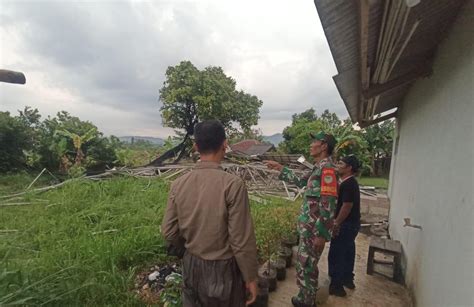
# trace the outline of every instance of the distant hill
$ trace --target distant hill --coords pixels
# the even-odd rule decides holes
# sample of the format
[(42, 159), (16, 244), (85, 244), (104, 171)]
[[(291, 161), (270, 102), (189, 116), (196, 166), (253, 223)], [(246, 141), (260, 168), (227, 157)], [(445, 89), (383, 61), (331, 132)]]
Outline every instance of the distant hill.
[(278, 133), (270, 136), (263, 136), (264, 141), (269, 142), (276, 146), (283, 141), (283, 137), (282, 133)]
[[(144, 136), (121, 136), (122, 137), (118, 137), (121, 141), (127, 143), (131, 143), (131, 141), (132, 137), (136, 140), (142, 140), (147, 141), (153, 144), (159, 145), (163, 145), (164, 141), (164, 139), (160, 138)], [(281, 133), (279, 133), (269, 136), (263, 136), (264, 141), (268, 142), (276, 146), (281, 142), (283, 141), (283, 137)]]
[(153, 144), (158, 145), (162, 145), (164, 142), (165, 141), (161, 138), (152, 137), (142, 136), (122, 136), (117, 138), (121, 139), (119, 140), (126, 143), (131, 143), (132, 138), (134, 138), (134, 140), (142, 140), (147, 141)]

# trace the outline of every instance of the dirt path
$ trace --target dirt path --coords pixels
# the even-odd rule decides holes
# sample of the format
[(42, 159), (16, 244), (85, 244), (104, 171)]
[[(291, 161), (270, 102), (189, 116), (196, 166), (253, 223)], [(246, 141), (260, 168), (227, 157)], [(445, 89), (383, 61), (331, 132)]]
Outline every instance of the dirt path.
[[(355, 278), (356, 290), (347, 290), (348, 296), (344, 298), (330, 296), (324, 304), (320, 304), (317, 306), (401, 306), (412, 306), (408, 291), (401, 285), (397, 284), (382, 276), (366, 274), (366, 267), (368, 251), (368, 246), (370, 241), (370, 237), (364, 234), (360, 233), (356, 240), (356, 257)], [(278, 283), (277, 290), (269, 295), (269, 307), (291, 306), (291, 297), (297, 293), (296, 278), (296, 273), (293, 265), (287, 272), (287, 276), (286, 280)], [(328, 282), (327, 271), (327, 253), (330, 246), (327, 246), (319, 263), (320, 273), (320, 284)], [(320, 293), (325, 292), (322, 288)]]

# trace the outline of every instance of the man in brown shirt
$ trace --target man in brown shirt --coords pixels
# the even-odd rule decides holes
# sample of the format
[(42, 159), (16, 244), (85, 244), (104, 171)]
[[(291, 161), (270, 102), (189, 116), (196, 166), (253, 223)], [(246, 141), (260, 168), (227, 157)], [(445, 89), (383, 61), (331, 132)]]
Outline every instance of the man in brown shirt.
[[(183, 258), (183, 306), (242, 306), (250, 304), (255, 300), (257, 292), (257, 255), (255, 235), (251, 216), (247, 191), (244, 182), (237, 176), (227, 173), (221, 168), (220, 163), (224, 157), (227, 144), (224, 128), (219, 121), (209, 120), (197, 124), (195, 128), (195, 146), (202, 156), (194, 170), (174, 181), (171, 187), (166, 210), (162, 225), (162, 233), (168, 242), (176, 244), (180, 239), (184, 239), (186, 251)], [(250, 293), (250, 298), (246, 301), (246, 288)]]

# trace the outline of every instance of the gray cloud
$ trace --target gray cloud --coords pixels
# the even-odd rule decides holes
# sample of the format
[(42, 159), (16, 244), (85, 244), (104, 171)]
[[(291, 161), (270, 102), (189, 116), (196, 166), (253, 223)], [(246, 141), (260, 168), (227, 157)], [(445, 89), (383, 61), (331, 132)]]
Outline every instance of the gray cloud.
[(84, 119), (91, 120), (105, 132), (119, 135), (130, 134), (167, 136), (172, 130), (162, 127), (159, 111), (158, 92), (163, 83), (166, 68), (183, 60), (190, 60), (199, 68), (211, 65), (220, 66), (237, 81), (237, 86), (257, 96), (265, 102), (261, 110), (261, 126), (265, 134), (281, 131), (294, 114), (313, 106), (318, 112), (329, 109), (342, 116), (347, 114), (331, 79), (335, 69), (312, 0), (307, 3), (290, 1), (246, 2), (202, 1), (104, 2), (0, 1), (1, 66), (25, 72), (28, 84), (22, 88), (0, 83), (0, 108), (12, 111), (27, 105), (40, 108), (40, 112), (51, 114), (64, 109)]

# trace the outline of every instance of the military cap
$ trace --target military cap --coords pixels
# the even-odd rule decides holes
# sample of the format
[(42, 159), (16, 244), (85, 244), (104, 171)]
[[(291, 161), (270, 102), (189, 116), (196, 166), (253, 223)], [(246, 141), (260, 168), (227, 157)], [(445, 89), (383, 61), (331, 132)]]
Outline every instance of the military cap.
[(310, 135), (312, 139), (322, 141), (326, 143), (333, 148), (334, 148), (337, 142), (333, 135), (325, 133), (326, 132), (321, 131), (316, 133), (314, 132), (310, 132)]

